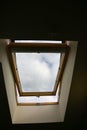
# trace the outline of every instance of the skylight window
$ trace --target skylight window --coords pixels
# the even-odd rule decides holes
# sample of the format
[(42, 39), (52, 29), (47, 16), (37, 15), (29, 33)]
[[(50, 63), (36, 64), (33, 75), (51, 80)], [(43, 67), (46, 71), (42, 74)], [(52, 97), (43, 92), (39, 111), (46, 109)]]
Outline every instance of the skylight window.
[[(12, 43), (9, 44), (8, 47), (9, 58), (13, 74), (16, 86), (17, 99), (19, 103), (23, 103), (25, 100), (25, 103), (43, 103), (54, 102), (58, 103), (59, 95), (59, 90), (60, 84), (62, 77), (63, 73), (66, 63), (69, 51), (69, 45), (68, 45), (65, 43), (61, 44), (63, 43), (60, 41), (35, 41), (29, 40), (31, 41), (16, 41)], [(43, 43), (45, 44), (40, 44)]]

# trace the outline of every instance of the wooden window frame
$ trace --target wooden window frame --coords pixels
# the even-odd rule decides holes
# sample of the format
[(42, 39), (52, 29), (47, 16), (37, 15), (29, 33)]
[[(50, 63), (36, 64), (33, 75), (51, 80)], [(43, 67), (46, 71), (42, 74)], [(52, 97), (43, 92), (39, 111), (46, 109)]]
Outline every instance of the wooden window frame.
[[(65, 43), (61, 44), (51, 43), (52, 44), (48, 43), (50, 44), (46, 43), (43, 44), (39, 43), (17, 43), (17, 44), (13, 42), (11, 42), (8, 46), (7, 44), (7, 49), (9, 60), (11, 67), (15, 83), (16, 83), (18, 90), (20, 96), (49, 96), (56, 95), (57, 89), (58, 89), (58, 85), (60, 82), (62, 78), (64, 70), (67, 60), (70, 48), (70, 46)], [(25, 52), (32, 53), (32, 52), (41, 53), (39, 52), (46, 53), (62, 53), (60, 63), (59, 69), (57, 75), (55, 84), (54, 89), (52, 92), (23, 92), (21, 87), (20, 80), (18, 72), (16, 63), (15, 54), (17, 52), (23, 52), (21, 53)]]

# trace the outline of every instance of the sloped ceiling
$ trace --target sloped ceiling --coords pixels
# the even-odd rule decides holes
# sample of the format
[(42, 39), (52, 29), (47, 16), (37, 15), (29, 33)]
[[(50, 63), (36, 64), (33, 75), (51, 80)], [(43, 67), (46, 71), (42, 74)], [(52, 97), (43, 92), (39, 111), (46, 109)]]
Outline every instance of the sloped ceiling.
[[(87, 127), (87, 123), (86, 125), (87, 119), (87, 60), (87, 56), (86, 52), (87, 48), (87, 35), (87, 21), (86, 19), (87, 15), (87, 11), (85, 7), (83, 9), (82, 7), (78, 9), (78, 7), (72, 8), (62, 8), (62, 12), (59, 7), (59, 9), (56, 8), (53, 12), (53, 9), (43, 9), (43, 11), (42, 15), (37, 15), (37, 13), (34, 14), (36, 10), (28, 15), (29, 13), (27, 12), (28, 8), (26, 8), (25, 14), (22, 9), (22, 5), (20, 12), (18, 7), (16, 11), (14, 7), (13, 15), (12, 16), (11, 12), (13, 8), (9, 8), (7, 7), (9, 6), (5, 5), (1, 7), (0, 12), (2, 12), (1, 16), (0, 25), (0, 36), (1, 38), (22, 39), (49, 39), (55, 39), (62, 40), (60, 39), (67, 40), (78, 40), (79, 42), (77, 53), (75, 68), (74, 72), (73, 77), (68, 103), (65, 119), (64, 123), (43, 124), (39, 124), (31, 125), (33, 124), (27, 125), (11, 125), (11, 121), (9, 109), (7, 99), (2, 72), (1, 68), (0, 69), (0, 123), (0, 127), (3, 128), (9, 128), (13, 129), (20, 128), (33, 128), (35, 129), (40, 128), (48, 129), (52, 128), (53, 129), (57, 128), (62, 129), (68, 129), (79, 128), (86, 129)], [(35, 19), (35, 22), (33, 16), (34, 17), (35, 15), (39, 17), (37, 21)], [(33, 19), (30, 23), (30, 18), (32, 19), (33, 17)], [(43, 19), (41, 21), (40, 17), (41, 18)], [(3, 10), (5, 7), (5, 11)], [(47, 12), (45, 11), (48, 10)], [(0, 66), (1, 67), (1, 63)]]

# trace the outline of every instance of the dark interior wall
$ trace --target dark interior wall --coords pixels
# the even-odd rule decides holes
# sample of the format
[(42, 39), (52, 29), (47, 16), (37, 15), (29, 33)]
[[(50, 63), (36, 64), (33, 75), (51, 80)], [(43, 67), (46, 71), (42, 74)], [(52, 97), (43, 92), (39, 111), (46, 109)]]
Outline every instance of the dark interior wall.
[(68, 129), (72, 129), (81, 128), (85, 130), (87, 129), (87, 78), (86, 80), (87, 74), (87, 56), (86, 52), (87, 48), (87, 41), (86, 37), (87, 33), (87, 21), (86, 19), (87, 15), (87, 11), (86, 7), (80, 6), (79, 8), (76, 6), (63, 6), (59, 7), (55, 6), (50, 8), (48, 6), (44, 7), (40, 6), (40, 8), (36, 8), (36, 6), (29, 8), (27, 4), (25, 6), (21, 4), (17, 5), (10, 4), (3, 4), (0, 9), (0, 38), (22, 39), (36, 39), (67, 40), (77, 40), (79, 41), (76, 59), (75, 68), (73, 75), (72, 83), (68, 102), (65, 119), (64, 123), (55, 123), (47, 124), (49, 123), (43, 124), (34, 124), (36, 125), (31, 124), (23, 125), (25, 124), (19, 125), (12, 125), (10, 116), (8, 103), (5, 89), (4, 78), (2, 68), (0, 63), (0, 127), (3, 128), (8, 128), (15, 129), (19, 128), (38, 129), (44, 128), (45, 129), (64, 129), (62, 130)]
[(75, 126), (75, 125), (79, 127), (80, 126), (82, 125), (82, 129), (83, 128), (85, 124), (86, 126), (87, 114), (87, 77), (86, 79), (87, 75), (87, 71), (86, 67), (87, 67), (86, 53), (87, 45), (83, 43), (86, 43), (86, 41), (82, 40), (84, 41), (80, 41), (78, 47), (76, 60), (74, 74), (73, 72), (73, 77), (72, 81), (70, 94), (69, 97), (70, 97), (68, 101), (68, 104), (66, 113), (65, 122), (67, 122), (67, 124), (71, 124), (71, 126)]
[(0, 63), (0, 116), (1, 126), (5, 126), (7, 123), (8, 125), (11, 124), (11, 120), (9, 108), (7, 97), (5, 86), (4, 78), (2, 66), (2, 63)]

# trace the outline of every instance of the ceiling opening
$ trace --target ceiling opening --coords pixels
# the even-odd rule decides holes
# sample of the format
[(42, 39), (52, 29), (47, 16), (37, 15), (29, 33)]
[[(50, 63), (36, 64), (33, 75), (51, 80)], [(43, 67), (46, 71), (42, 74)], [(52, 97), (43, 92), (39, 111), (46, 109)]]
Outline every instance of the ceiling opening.
[(59, 90), (61, 86), (61, 83), (62, 77), (69, 52), (70, 47), (66, 43), (62, 43), (62, 41), (42, 41), (28, 40), (23, 41), (21, 40), (17, 41), (19, 40), (12, 42), (7, 46), (8, 48), (10, 62), (13, 74), (15, 81), (17, 101), (18, 104), (22, 103), (28, 104), (39, 103), (46, 104), (59, 103)]
[[(63, 43), (59, 45), (60, 44), (55, 44), (51, 43), (51, 45), (49, 44), (42, 44), (32, 43), (34, 44), (29, 43), (31, 45), (26, 45), (27, 43), (21, 43), (21, 48), (18, 42), (17, 44), (8, 39), (0, 39), (0, 61), (2, 65), (4, 78), (5, 82), (5, 87), (6, 89), (9, 106), (10, 112), (11, 114), (12, 124), (37, 123), (59, 122), (63, 122), (65, 117), (65, 114), (67, 106), (69, 95), (70, 89), (72, 82), (74, 67), (77, 49), (78, 45), (78, 41), (66, 41), (66, 45), (65, 46), (65, 43), (63, 48)], [(26, 92), (18, 93), (21, 91), (17, 90), (21, 88), (18, 88), (22, 86), (19, 85), (18, 75), (18, 70), (17, 70), (15, 53), (25, 53), (26, 51), (32, 53), (45, 53), (49, 52), (53, 53), (57, 53), (59, 52), (63, 54), (61, 59), (61, 56), (60, 59), (60, 65), (62, 65), (62, 69), (63, 68), (58, 75), (60, 75), (57, 82), (59, 84), (58, 87), (54, 87), (55, 89), (56, 90), (51, 93), (45, 92), (46, 93), (41, 92), (37, 93)], [(65, 47), (67, 44), (70, 47), (68, 56), (69, 57), (65, 57), (64, 53), (60, 51), (62, 46), (63, 51), (65, 52)], [(48, 98), (50, 95), (52, 104), (50, 104), (50, 100), (48, 103), (46, 100), (45, 105), (43, 99), (39, 99), (47, 96)], [(54, 102), (52, 99), (56, 97), (52, 97), (51, 96), (57, 96), (56, 95), (57, 93), (53, 93), (56, 92), (58, 92), (58, 97), (57, 99), (58, 99), (59, 103), (52, 103), (55, 102), (57, 101), (56, 98)], [(37, 100), (37, 103), (35, 104), (34, 100)], [(28, 98), (32, 98), (33, 102), (33, 104), (31, 101), (32, 100)], [(43, 105), (41, 104), (40, 106), (40, 104), (43, 100)], [(66, 62), (62, 61), (68, 61), (65, 63), (67, 64), (62, 64)], [(31, 102), (31, 105), (27, 103)], [(23, 98), (26, 98), (26, 102), (25, 103), (25, 99)], [(17, 102), (18, 100), (19, 104)], [(7, 52), (6, 50), (7, 47)], [(36, 97), (37, 99), (34, 98)]]

